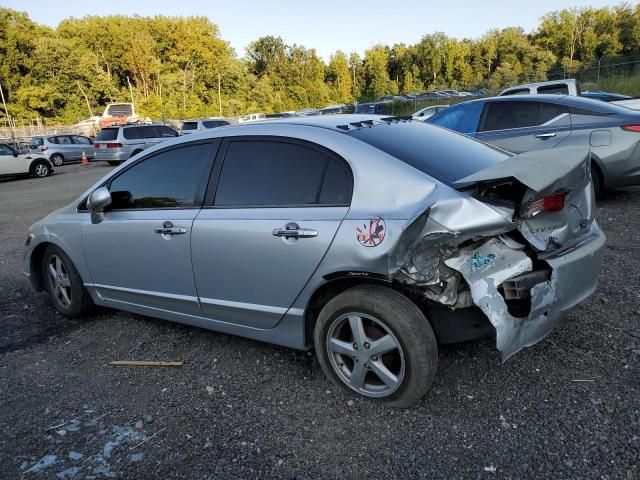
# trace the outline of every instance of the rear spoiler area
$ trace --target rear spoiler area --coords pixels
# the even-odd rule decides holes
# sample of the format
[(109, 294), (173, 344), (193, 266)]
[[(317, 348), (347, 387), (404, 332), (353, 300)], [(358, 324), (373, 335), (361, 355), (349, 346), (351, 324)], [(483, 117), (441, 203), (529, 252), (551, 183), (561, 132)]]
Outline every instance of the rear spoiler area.
[(564, 190), (571, 190), (578, 186), (585, 176), (590, 173), (590, 149), (562, 148), (556, 148), (548, 150), (527, 152), (513, 156), (502, 162), (463, 178), (457, 181), (456, 185), (484, 182), (490, 182), (502, 179), (514, 178), (524, 185), (537, 193), (543, 193)]

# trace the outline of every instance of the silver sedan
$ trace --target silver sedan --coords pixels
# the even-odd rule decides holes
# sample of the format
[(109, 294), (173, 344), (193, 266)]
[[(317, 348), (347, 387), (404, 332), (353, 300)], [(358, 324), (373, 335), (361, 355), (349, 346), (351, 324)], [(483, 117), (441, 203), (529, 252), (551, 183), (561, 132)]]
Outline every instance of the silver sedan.
[(512, 156), (454, 132), (417, 121), (361, 115), (338, 115), (287, 119), (220, 128), (167, 141), (138, 154), (92, 186), (75, 201), (31, 226), (26, 242), (24, 270), (36, 290), (46, 290), (60, 313), (76, 318), (96, 304), (301, 349), (314, 349), (326, 377), (354, 393), (397, 407), (411, 406), (426, 393), (437, 371), (438, 345), (492, 335), (504, 358), (542, 339), (566, 312), (595, 290), (605, 239), (594, 218), (594, 197), (587, 150), (567, 150)]

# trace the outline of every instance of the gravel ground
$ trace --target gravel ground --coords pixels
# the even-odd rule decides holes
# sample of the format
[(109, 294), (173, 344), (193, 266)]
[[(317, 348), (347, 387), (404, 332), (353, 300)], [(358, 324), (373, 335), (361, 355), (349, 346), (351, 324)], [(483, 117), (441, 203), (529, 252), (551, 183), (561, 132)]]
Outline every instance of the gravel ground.
[[(70, 201), (110, 168), (96, 164), (84, 168), (78, 165), (62, 166), (52, 178), (0, 181), (0, 468), (0, 478), (133, 478), (137, 479), (316, 478), (427, 478), (432, 479), (513, 478), (640, 479), (640, 337), (640, 304), (639, 187), (609, 193), (600, 203), (597, 214), (609, 240), (598, 290), (541, 343), (517, 354), (503, 366), (491, 341), (456, 345), (441, 349), (439, 370), (432, 390), (415, 409), (394, 411), (353, 397), (329, 385), (312, 354), (115, 311), (101, 310), (80, 322), (59, 317), (43, 294), (34, 293), (20, 272), (23, 241), (29, 224)], [(108, 362), (121, 359), (183, 360), (183, 368), (114, 367)]]

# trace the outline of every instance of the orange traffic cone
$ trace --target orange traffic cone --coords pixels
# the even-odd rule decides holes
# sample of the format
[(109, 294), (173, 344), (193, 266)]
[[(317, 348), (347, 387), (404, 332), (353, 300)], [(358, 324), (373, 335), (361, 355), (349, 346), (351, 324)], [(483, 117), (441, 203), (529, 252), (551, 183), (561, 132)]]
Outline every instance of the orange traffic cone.
[(83, 150), (82, 155), (82, 165), (85, 166), (89, 166), (89, 163), (88, 158), (85, 152)]

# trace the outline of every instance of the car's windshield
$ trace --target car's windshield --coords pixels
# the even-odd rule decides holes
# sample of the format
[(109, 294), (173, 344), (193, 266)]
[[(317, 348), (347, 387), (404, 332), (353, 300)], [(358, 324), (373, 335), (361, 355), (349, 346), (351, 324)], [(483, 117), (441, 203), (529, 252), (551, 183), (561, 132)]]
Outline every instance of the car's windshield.
[(96, 140), (115, 140), (117, 137), (119, 128), (106, 128), (101, 130), (98, 134), (96, 138)]
[(379, 123), (369, 127), (360, 128), (349, 131), (347, 134), (389, 154), (440, 181), (450, 186), (459, 180), (508, 158), (508, 154), (487, 145), (451, 131), (417, 121), (402, 121), (404, 122)]

